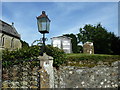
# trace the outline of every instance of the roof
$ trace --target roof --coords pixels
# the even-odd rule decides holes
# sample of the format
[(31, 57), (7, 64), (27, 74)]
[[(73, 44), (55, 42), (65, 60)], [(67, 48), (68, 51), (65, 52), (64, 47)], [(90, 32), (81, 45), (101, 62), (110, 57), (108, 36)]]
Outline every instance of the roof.
[(53, 37), (50, 39), (57, 38), (63, 38), (72, 39), (72, 38), (65, 36), (56, 36), (58, 37)]
[(11, 25), (1, 20), (0, 21), (0, 32), (4, 33), (9, 35), (20, 39), (20, 34), (18, 34), (18, 33), (13, 25)]
[(41, 15), (37, 17), (37, 19), (40, 18), (47, 18), (50, 22), (50, 20), (46, 14), (45, 11), (44, 12), (43, 10)]

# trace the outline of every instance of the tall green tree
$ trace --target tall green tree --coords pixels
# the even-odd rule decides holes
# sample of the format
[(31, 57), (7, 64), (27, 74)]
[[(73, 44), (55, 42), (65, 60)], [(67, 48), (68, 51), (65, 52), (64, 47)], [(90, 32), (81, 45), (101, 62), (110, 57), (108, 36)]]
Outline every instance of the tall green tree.
[(90, 25), (85, 25), (83, 29), (81, 27), (80, 29), (80, 33), (77, 34), (78, 39), (77, 37), (78, 40), (78, 43), (82, 42), (83, 44), (88, 41), (93, 41), (94, 34), (95, 30), (95, 27), (89, 24)]
[(111, 45), (112, 54), (115, 54), (120, 55), (120, 37), (115, 36), (114, 33), (109, 32), (111, 33), (109, 33)]
[(29, 47), (29, 44), (26, 42), (22, 40), (21, 39), (22, 47), (22, 48), (26, 48)]
[[(84, 44), (85, 42), (89, 41), (93, 42), (94, 46), (95, 53), (100, 54), (114, 54), (118, 48), (119, 52), (120, 50), (118, 44), (119, 46), (119, 38), (114, 35), (114, 33), (107, 32), (107, 30), (100, 24), (98, 24), (95, 26), (88, 24), (90, 25), (85, 25), (84, 28), (80, 28), (80, 33), (77, 34), (78, 39), (78, 43), (81, 42)], [(116, 45), (115, 47), (113, 46)]]

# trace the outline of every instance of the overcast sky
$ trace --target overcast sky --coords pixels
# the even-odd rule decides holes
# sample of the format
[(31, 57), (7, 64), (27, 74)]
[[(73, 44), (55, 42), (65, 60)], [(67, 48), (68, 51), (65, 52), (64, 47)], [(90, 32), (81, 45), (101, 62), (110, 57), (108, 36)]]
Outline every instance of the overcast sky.
[(38, 32), (36, 16), (38, 16), (40, 15), (42, 11), (46, 11), (46, 13), (51, 21), (50, 29), (50, 33), (49, 34), (45, 34), (48, 39), (47, 43), (51, 43), (51, 42), (50, 38), (64, 34), (68, 34), (73, 33), (75, 34), (79, 32), (79, 28), (81, 28), (86, 24), (90, 24), (95, 25), (99, 23), (101, 23), (103, 27), (104, 27), (110, 32), (114, 32), (117, 36), (118, 34), (118, 3), (116, 2), (15, 2), (17, 3), (11, 2), (3, 2), (2, 5), (2, 16), (0, 16), (2, 20), (10, 24), (14, 21), (14, 25), (17, 30), (20, 35), (21, 33), (21, 39), (27, 42), (31, 45), (32, 42), (37, 39), (41, 38), (43, 36)]

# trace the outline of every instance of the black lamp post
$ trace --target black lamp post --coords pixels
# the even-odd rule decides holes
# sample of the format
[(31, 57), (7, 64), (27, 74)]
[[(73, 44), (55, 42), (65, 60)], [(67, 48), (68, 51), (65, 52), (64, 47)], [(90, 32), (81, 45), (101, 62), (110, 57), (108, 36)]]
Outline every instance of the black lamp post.
[(50, 25), (50, 20), (46, 14), (45, 11), (44, 12), (43, 10), (41, 15), (37, 17), (38, 30), (42, 35), (43, 33), (43, 37), (42, 40), (43, 42), (42, 53), (41, 52), (42, 56), (45, 51), (45, 44), (46, 38), (45, 37), (45, 33), (49, 33)]

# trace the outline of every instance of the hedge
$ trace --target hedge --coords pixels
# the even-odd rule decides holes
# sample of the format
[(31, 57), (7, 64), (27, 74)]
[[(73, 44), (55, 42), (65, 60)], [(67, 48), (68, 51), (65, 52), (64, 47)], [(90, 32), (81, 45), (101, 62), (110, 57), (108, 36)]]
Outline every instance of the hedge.
[(30, 46), (32, 47), (22, 48), (17, 50), (11, 51), (7, 50), (7, 49), (2, 51), (2, 65), (3, 67), (7, 67), (18, 64), (32, 60), (33, 60), (37, 59), (37, 55), (38, 57), (40, 52), (40, 47), (38, 46)]
[(58, 67), (63, 64), (65, 63), (66, 59), (66, 55), (63, 50), (59, 49), (60, 48), (50, 46), (46, 46), (46, 52), (48, 55), (53, 57), (54, 58), (53, 62), (54, 60), (53, 65), (54, 67)]
[[(32, 46), (30, 47), (22, 48), (18, 50), (13, 51), (5, 50), (2, 51), (2, 66), (4, 67), (8, 67), (14, 65), (23, 63), (28, 62), (32, 60), (32, 62), (34, 61), (35, 66), (37, 62), (36, 61), (37, 58), (40, 54), (41, 50), (40, 46)], [(46, 53), (54, 58), (53, 61), (53, 65), (54, 67), (58, 67), (65, 62), (66, 58), (66, 55), (63, 50), (59, 49), (60, 48), (50, 46), (46, 46)]]

